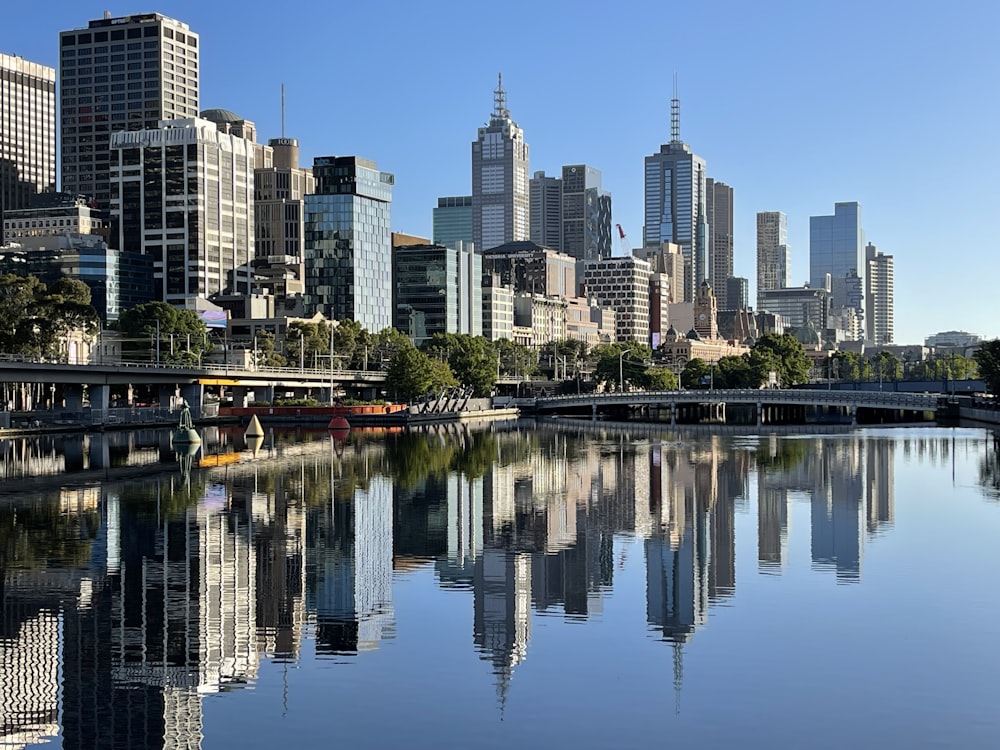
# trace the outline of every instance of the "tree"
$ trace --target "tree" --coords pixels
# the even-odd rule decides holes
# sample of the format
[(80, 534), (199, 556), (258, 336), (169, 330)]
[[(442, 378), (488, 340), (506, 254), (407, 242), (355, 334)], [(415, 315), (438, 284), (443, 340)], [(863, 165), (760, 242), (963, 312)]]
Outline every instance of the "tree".
[(333, 354), (337, 360), (339, 366), (351, 369), (363, 369), (364, 361), (355, 366), (354, 359), (360, 343), (363, 347), (362, 334), (368, 334), (360, 323), (353, 320), (347, 319), (333, 323), (334, 329), (332, 338), (333, 342)]
[(982, 342), (974, 354), (973, 357), (978, 367), (979, 374), (993, 395), (1000, 396), (1000, 339)]
[(160, 300), (135, 306), (123, 312), (118, 319), (118, 328), (127, 339), (123, 344), (123, 352), (168, 364), (196, 364), (208, 349), (207, 327), (195, 311), (181, 309)]
[(368, 358), (369, 369), (376, 367), (380, 369), (386, 369), (397, 353), (408, 348), (412, 348), (413, 344), (407, 335), (390, 326), (369, 337), (360, 337), (360, 341), (365, 341), (369, 349)]
[[(808, 383), (811, 366), (802, 344), (791, 334), (765, 334), (754, 346), (751, 353), (751, 365), (758, 369), (768, 367), (776, 372), (779, 384), (783, 387)], [(765, 382), (766, 375), (760, 382)]]
[[(648, 387), (648, 381), (646, 374), (651, 356), (650, 346), (628, 341), (628, 346), (621, 343), (597, 345), (591, 352), (590, 358), (594, 365), (594, 377), (596, 381), (615, 390), (627, 388), (629, 386), (644, 388)], [(624, 378), (624, 387), (619, 381)]]
[(687, 362), (681, 374), (681, 382), (683, 387), (690, 390), (701, 389), (707, 389), (712, 385), (711, 374), (711, 369), (706, 361), (700, 358), (693, 358)]
[(408, 401), (445, 387), (458, 385), (447, 363), (434, 361), (423, 352), (417, 349), (407, 340), (408, 346), (401, 347), (394, 355), (389, 365), (386, 377), (387, 387), (395, 392), (399, 398)]
[(496, 381), (497, 356), (489, 341), (481, 336), (473, 336), (466, 334), (447, 334), (437, 333), (421, 345), (421, 350), (434, 360), (447, 363), (458, 382), (470, 386), (477, 397), (484, 397), (490, 394)]
[(50, 288), (35, 277), (21, 277), (14, 275), (0, 276), (0, 348), (3, 352), (48, 357), (59, 355), (67, 334), (77, 331), (88, 337), (96, 333), (99, 323), (98, 316), (92, 305), (89, 287), (81, 281), (63, 277), (54, 282)]
[(657, 390), (661, 391), (672, 390), (676, 390), (678, 381), (676, 375), (666, 367), (650, 367), (645, 371), (644, 376), (646, 387), (651, 390)]
[(286, 330), (285, 345), (285, 356), (288, 361), (302, 367), (309, 367), (318, 368), (320, 364), (320, 359), (328, 357), (330, 350), (330, 325), (320, 321), (308, 321), (294, 320), (289, 323)]
[(757, 372), (751, 367), (748, 355), (731, 355), (723, 357), (718, 361), (715, 376), (715, 384), (716, 388), (749, 389), (758, 388), (762, 383)]
[(523, 377), (537, 372), (537, 355), (531, 348), (508, 339), (500, 339), (493, 342), (493, 347), (499, 356), (501, 373), (508, 376)]
[(258, 330), (255, 337), (254, 346), (255, 365), (266, 367), (283, 367), (287, 365), (287, 359), (276, 351), (276, 344), (274, 334), (266, 330)]

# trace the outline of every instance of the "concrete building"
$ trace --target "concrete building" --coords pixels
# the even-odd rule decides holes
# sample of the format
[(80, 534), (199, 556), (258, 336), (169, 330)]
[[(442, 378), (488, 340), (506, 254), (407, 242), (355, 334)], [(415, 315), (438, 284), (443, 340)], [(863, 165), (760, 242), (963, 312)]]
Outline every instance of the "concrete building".
[(708, 227), (708, 245), (711, 262), (710, 285), (715, 290), (719, 309), (731, 309), (727, 294), (727, 280), (734, 275), (734, 233), (733, 188), (712, 178), (706, 178), (706, 219)]
[(472, 143), (472, 181), (473, 241), (477, 249), (487, 250), (509, 242), (529, 240), (529, 152), (522, 129), (511, 118), (500, 76), (494, 95), (494, 108), (488, 124), (479, 128), (477, 140)]
[(589, 349), (600, 344), (608, 344), (616, 342), (615, 329), (615, 311), (600, 306), (595, 302), (580, 297), (568, 298), (566, 312), (567, 317), (566, 330), (566, 337), (586, 343)]
[(473, 244), (472, 196), (438, 197), (438, 205), (433, 211), (433, 243), (454, 249), (459, 241), (468, 247)]
[(693, 301), (698, 283), (710, 278), (710, 263), (707, 233), (705, 161), (693, 153), (687, 144), (680, 140), (679, 117), (679, 100), (674, 96), (671, 106), (671, 141), (660, 148), (659, 152), (645, 158), (645, 223), (643, 233), (643, 245), (657, 247), (666, 241), (681, 245), (685, 265), (683, 293), (683, 301)]
[(141, 252), (153, 258), (156, 298), (176, 305), (224, 292), (245, 293), (249, 291), (249, 263), (254, 251), (254, 143), (239, 136), (222, 133), (214, 122), (198, 118), (160, 121), (157, 128), (112, 133), (110, 169), (111, 188), (112, 246), (131, 252)]
[(562, 192), (563, 187), (561, 178), (547, 176), (544, 171), (537, 171), (529, 181), (530, 226), (529, 235), (530, 241), (563, 251)]
[(650, 344), (650, 279), (653, 272), (649, 263), (636, 257), (626, 256), (584, 261), (584, 282), (587, 297), (594, 299), (602, 306), (614, 310), (616, 323), (616, 337), (618, 341), (633, 341), (645, 344)]
[[(856, 202), (839, 202), (834, 205), (835, 213), (831, 216), (810, 216), (810, 287), (821, 288), (826, 286), (826, 276), (830, 278), (834, 309), (853, 307), (859, 311), (859, 317), (863, 314), (866, 265), (864, 253), (864, 233), (861, 225), (860, 204)], [(852, 276), (859, 278), (857, 284), (846, 280)], [(856, 296), (856, 285), (860, 285), (861, 299)]]
[(44, 192), (54, 192), (56, 187), (56, 115), (55, 72), (53, 68), (18, 57), (0, 53), (0, 218), (5, 218), (6, 212), (28, 207), (32, 196)]
[(32, 196), (26, 208), (5, 211), (3, 217), (3, 237), (5, 243), (24, 237), (53, 236), (69, 233), (88, 235), (97, 233), (107, 239), (109, 231), (109, 223), (103, 213), (93, 208), (84, 196), (73, 196), (63, 193), (43, 193)]
[(765, 292), (791, 286), (791, 251), (787, 244), (787, 216), (782, 212), (778, 211), (758, 212), (756, 216), (757, 232), (756, 248), (757, 252), (757, 311), (764, 311), (762, 300)]
[(865, 248), (865, 255), (867, 265), (865, 299), (866, 310), (865, 314), (866, 340), (878, 346), (894, 343), (894, 256), (882, 254), (870, 241)]
[(684, 262), (681, 247), (675, 243), (665, 242), (658, 247), (651, 246), (633, 249), (633, 255), (648, 262), (655, 273), (666, 275), (669, 284), (667, 304), (683, 302)]
[(161, 121), (197, 117), (199, 110), (199, 37), (184, 23), (156, 13), (117, 17), (105, 12), (104, 18), (90, 21), (87, 28), (60, 32), (59, 86), (61, 94), (61, 190), (93, 197), (102, 209), (112, 201), (109, 153), (112, 132), (157, 129)]
[(543, 295), (524, 293), (514, 293), (514, 326), (531, 329), (531, 347), (536, 349), (551, 341), (560, 341), (567, 338), (567, 309), (568, 305), (567, 300)]
[(316, 157), (313, 170), (316, 180), (316, 194), (305, 197), (306, 221), (306, 312), (321, 312), (330, 320), (354, 319), (370, 332), (378, 332), (392, 325), (392, 298), (387, 289), (392, 273), (391, 244), (391, 205), (394, 174), (378, 170), (375, 162), (355, 156), (343, 157)]
[(482, 324), (483, 334), (489, 341), (496, 341), (502, 339), (514, 340), (514, 292), (512, 288), (503, 284), (497, 273), (483, 274), (482, 281)]
[(482, 252), (484, 275), (497, 274), (501, 284), (510, 287), (516, 293), (525, 293), (568, 298), (576, 295), (576, 261), (572, 257), (551, 248), (531, 242), (510, 242)]
[(451, 248), (436, 244), (394, 245), (392, 253), (393, 327), (407, 335), (417, 346), (437, 333), (467, 334), (477, 336), (483, 334), (482, 307), (482, 257), (458, 241), (458, 248)]
[(780, 316), (787, 331), (804, 326), (807, 320), (811, 321), (816, 331), (824, 332), (831, 327), (832, 299), (830, 292), (823, 288), (817, 289), (805, 286), (766, 290), (761, 297), (761, 307), (768, 312)]
[(585, 164), (563, 166), (561, 178), (547, 177), (544, 172), (536, 172), (530, 183), (531, 215), (531, 241), (555, 248), (579, 260), (586, 260), (611, 256), (611, 196), (601, 188), (601, 171)]
[(268, 145), (272, 160), (270, 165), (257, 163), (254, 172), (254, 221), (255, 251), (252, 263), (255, 276), (254, 289), (258, 291), (273, 294), (287, 310), (291, 305), (289, 299), (303, 297), (305, 289), (305, 196), (315, 192), (315, 181), (311, 170), (299, 167), (299, 148), (297, 139), (283, 137), (269, 140)]

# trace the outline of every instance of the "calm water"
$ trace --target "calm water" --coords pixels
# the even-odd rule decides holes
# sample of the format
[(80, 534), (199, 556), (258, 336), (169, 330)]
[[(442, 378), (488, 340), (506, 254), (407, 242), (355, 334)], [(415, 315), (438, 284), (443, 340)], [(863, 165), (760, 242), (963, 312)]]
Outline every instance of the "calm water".
[(1000, 747), (1000, 466), (993, 437), (982, 429), (916, 428), (782, 436), (740, 436), (685, 432), (645, 435), (604, 426), (523, 426), (404, 434), (353, 433), (344, 443), (322, 434), (277, 434), (248, 449), (240, 434), (207, 429), (202, 451), (177, 457), (161, 431), (0, 442), (0, 746), (162, 748), (295, 747), (410, 748), (643, 748), (695, 743), (700, 747)]

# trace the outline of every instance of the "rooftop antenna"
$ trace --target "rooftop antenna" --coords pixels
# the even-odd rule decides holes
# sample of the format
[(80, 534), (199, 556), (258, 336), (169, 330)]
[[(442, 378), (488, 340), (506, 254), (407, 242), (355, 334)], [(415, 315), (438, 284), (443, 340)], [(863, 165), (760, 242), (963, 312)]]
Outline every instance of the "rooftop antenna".
[(676, 70), (673, 77), (673, 97), (671, 101), (671, 143), (680, 143), (680, 105), (678, 95), (678, 80)]
[(281, 137), (285, 139), (285, 87), (283, 82), (281, 85)]
[(504, 119), (509, 118), (510, 114), (506, 104), (506, 94), (503, 88), (502, 81), (502, 72), (498, 74), (498, 84), (497, 88), (494, 92), (494, 118), (499, 118)]

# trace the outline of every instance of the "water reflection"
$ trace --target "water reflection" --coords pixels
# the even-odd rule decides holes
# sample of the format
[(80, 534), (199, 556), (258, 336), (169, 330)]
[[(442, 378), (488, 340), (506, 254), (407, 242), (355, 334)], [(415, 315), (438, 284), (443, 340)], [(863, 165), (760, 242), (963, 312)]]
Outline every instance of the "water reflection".
[[(248, 446), (236, 432), (207, 434), (203, 452), (172, 456), (161, 432), (79, 436), (6, 443), (0, 469), (7, 480), (0, 512), (0, 739), (23, 747), (59, 733), (66, 748), (201, 746), (203, 697), (255, 682), (262, 659), (296, 663), (311, 640), (317, 658), (352, 662), (395, 636), (394, 573), (431, 568), (440, 587), (471, 591), (472, 647), (492, 667), (499, 704), (506, 703), (516, 668), (529, 656), (533, 617), (555, 614), (578, 622), (600, 617), (613, 591), (626, 540), (639, 540), (644, 557), (647, 625), (655, 636), (674, 645), (675, 686), (682, 680), (681, 646), (694, 638), (716, 606), (727, 605), (737, 590), (737, 515), (756, 512), (758, 573), (780, 576), (787, 569), (790, 508), (808, 502), (811, 565), (845, 584), (861, 580), (866, 545), (893, 527), (896, 453), (947, 463), (958, 450), (981, 451), (978, 436), (893, 439), (855, 433), (786, 439), (687, 435), (638, 436), (593, 426), (509, 427), (478, 432), (457, 428), (330, 441), (325, 435), (268, 436), (263, 445)], [(39, 488), (37, 478), (116, 467), (167, 464), (173, 469), (140, 479), (99, 477), (88, 486)], [(996, 446), (983, 455), (983, 485), (996, 488)], [(36, 491), (19, 494), (18, 480)]]

